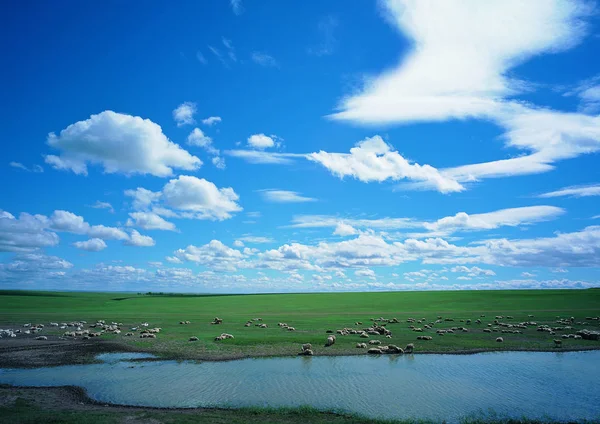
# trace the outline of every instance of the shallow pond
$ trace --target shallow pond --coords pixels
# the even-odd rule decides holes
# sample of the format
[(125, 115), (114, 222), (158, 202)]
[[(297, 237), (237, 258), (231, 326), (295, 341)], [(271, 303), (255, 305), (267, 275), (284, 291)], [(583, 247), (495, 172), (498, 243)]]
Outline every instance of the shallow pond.
[(373, 417), (430, 419), (454, 422), (466, 415), (494, 412), (501, 416), (575, 420), (600, 418), (600, 351), (555, 353), (533, 352), (508, 352), (465, 355), (430, 355), (262, 358), (223, 362), (163, 361), (127, 361), (144, 357), (128, 354), (106, 354), (99, 357), (104, 363), (35, 369), (0, 369), (0, 383), (24, 386), (48, 386), (75, 385), (83, 387), (91, 398), (99, 401), (131, 405), (164, 407), (259, 406), (290, 406), (309, 405), (321, 409), (353, 412)]

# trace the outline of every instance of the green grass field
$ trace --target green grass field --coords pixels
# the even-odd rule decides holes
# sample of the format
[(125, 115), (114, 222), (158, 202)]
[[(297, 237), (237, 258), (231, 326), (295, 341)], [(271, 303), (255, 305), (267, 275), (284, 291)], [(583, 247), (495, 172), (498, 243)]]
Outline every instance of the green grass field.
[[(393, 333), (392, 339), (370, 336), (387, 344), (395, 344), (402, 347), (409, 343), (415, 343), (415, 352), (451, 352), (487, 349), (515, 350), (519, 349), (554, 350), (553, 338), (560, 338), (561, 331), (553, 336), (530, 327), (521, 334), (484, 333), (483, 329), (498, 315), (515, 317), (510, 322), (532, 321), (555, 326), (557, 317), (575, 317), (576, 321), (585, 321), (585, 316), (600, 316), (600, 289), (584, 290), (551, 290), (352, 293), (244, 295), (142, 295), (118, 293), (57, 293), (0, 291), (0, 328), (28, 323), (45, 323), (44, 335), (62, 334), (64, 330), (48, 327), (47, 323), (83, 320), (92, 323), (99, 319), (124, 323), (121, 335), (106, 334), (99, 339), (117, 341), (140, 350), (153, 352), (165, 357), (197, 359), (223, 359), (247, 356), (294, 355), (300, 352), (300, 343), (313, 343), (315, 355), (367, 353), (354, 345), (370, 339), (360, 339), (358, 335), (338, 336), (335, 346), (325, 348), (326, 330), (353, 326), (356, 321), (363, 321), (361, 328), (369, 326), (373, 317), (398, 318), (401, 322), (387, 326)], [(155, 340), (124, 336), (127, 329), (147, 321), (151, 326), (163, 328)], [(434, 320), (438, 317), (453, 318), (454, 322), (444, 322), (422, 333), (412, 332), (406, 318)], [(600, 347), (600, 342), (596, 341), (563, 339), (563, 349)], [(468, 327), (470, 332), (437, 336), (434, 330), (453, 327)], [(246, 320), (261, 317), (270, 328), (244, 327)], [(573, 333), (582, 328), (599, 330), (598, 321), (587, 321), (587, 326), (575, 325), (564, 333)], [(223, 332), (231, 333), (236, 338), (217, 342), (213, 338)], [(296, 328), (295, 333), (277, 327), (277, 322), (284, 322)], [(459, 320), (476, 319), (485, 314), (482, 324), (467, 324)], [(416, 341), (417, 335), (433, 335), (432, 341)], [(209, 324), (216, 315), (225, 321), (220, 325)], [(191, 320), (191, 325), (179, 325), (182, 320)], [(196, 342), (187, 341), (192, 335), (200, 339)], [(504, 337), (504, 343), (495, 342), (497, 336)]]

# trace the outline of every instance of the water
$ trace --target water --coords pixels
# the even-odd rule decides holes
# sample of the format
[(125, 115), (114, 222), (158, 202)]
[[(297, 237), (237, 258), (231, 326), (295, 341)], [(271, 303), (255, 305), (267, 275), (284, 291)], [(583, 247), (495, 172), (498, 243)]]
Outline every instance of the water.
[(558, 353), (528, 352), (508, 352), (467, 355), (427, 355), (265, 358), (223, 362), (161, 361), (127, 361), (141, 356), (133, 354), (106, 354), (99, 357), (105, 363), (34, 369), (0, 369), (0, 383), (24, 386), (47, 386), (76, 385), (85, 388), (89, 396), (98, 401), (130, 405), (163, 407), (260, 406), (292, 406), (309, 405), (321, 409), (353, 412), (372, 417), (395, 418), (416, 418), (456, 422), (462, 416), (493, 411), (501, 416), (575, 420), (600, 418), (600, 351)]

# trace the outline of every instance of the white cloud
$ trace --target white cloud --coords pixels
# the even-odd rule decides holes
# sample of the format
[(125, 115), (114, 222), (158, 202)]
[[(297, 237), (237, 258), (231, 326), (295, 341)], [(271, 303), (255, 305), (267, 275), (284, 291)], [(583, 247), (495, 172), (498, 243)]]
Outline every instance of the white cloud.
[(196, 52), (196, 57), (199, 62), (204, 65), (206, 65), (208, 62), (204, 55), (199, 51)]
[(598, 75), (580, 82), (575, 88), (565, 93), (565, 96), (571, 96), (575, 95), (580, 98), (581, 102), (580, 109), (583, 113), (592, 113), (597, 112), (600, 108), (600, 73)]
[(361, 228), (383, 229), (416, 228), (422, 227), (423, 224), (410, 218), (388, 218), (390, 217), (375, 219), (341, 218), (329, 215), (297, 215), (292, 218), (292, 224), (288, 227), (295, 228), (310, 228), (337, 227), (341, 222), (351, 226)]
[(48, 221), (49, 228), (56, 231), (63, 231), (78, 234), (86, 235), (92, 238), (126, 240), (128, 236), (123, 230), (113, 227), (107, 227), (103, 225), (95, 225), (93, 226), (86, 222), (83, 217), (77, 215), (71, 212), (62, 210), (55, 210)]
[(172, 179), (164, 187), (162, 193), (162, 197), (166, 205), (176, 209), (191, 212), (193, 213), (195, 218), (199, 219), (222, 220), (231, 218), (232, 213), (238, 212), (242, 210), (238, 203), (239, 197), (231, 187), (218, 189), (213, 182), (191, 176), (180, 175), (177, 179)]
[(97, 252), (103, 250), (107, 247), (106, 243), (101, 239), (97, 238), (93, 238), (86, 241), (78, 241), (73, 243), (74, 246), (79, 249), (88, 251), (93, 252)]
[(451, 268), (451, 272), (456, 273), (464, 273), (468, 274), (468, 277), (489, 276), (494, 276), (497, 274), (492, 270), (482, 269), (478, 267), (474, 266), (470, 268), (466, 266), (458, 266)]
[(197, 107), (195, 103), (191, 102), (184, 102), (172, 111), (173, 117), (178, 127), (186, 125), (191, 125), (195, 123), (194, 115), (195, 115), (197, 111)]
[(374, 280), (376, 279), (376, 275), (374, 271), (371, 269), (360, 269), (354, 272), (354, 274), (358, 277), (362, 277), (367, 278)]
[(357, 234), (357, 230), (355, 228), (348, 224), (343, 222), (341, 222), (336, 225), (335, 231), (334, 229), (333, 235), (344, 236), (348, 236)]
[(100, 163), (106, 173), (149, 174), (161, 177), (173, 175), (173, 169), (194, 170), (198, 169), (202, 163), (199, 159), (169, 140), (163, 133), (161, 127), (148, 119), (108, 111), (104, 111), (85, 120), (73, 124), (62, 130), (58, 136), (53, 133), (49, 134), (47, 142), (49, 146), (62, 151), (60, 156), (50, 155), (46, 156), (46, 162), (58, 169), (70, 170), (78, 174), (87, 175), (87, 163)]
[(219, 156), (215, 156), (211, 160), (214, 166), (219, 169), (225, 169), (226, 167), (225, 159)]
[(350, 149), (350, 153), (330, 153), (323, 151), (307, 155), (307, 159), (321, 164), (333, 174), (341, 178), (350, 176), (364, 182), (382, 182), (389, 179), (395, 181), (403, 179), (424, 182), (443, 193), (456, 192), (464, 190), (463, 186), (453, 178), (443, 175), (435, 168), (429, 165), (413, 164), (391, 148), (379, 135), (370, 138), (366, 138)]
[(278, 63), (275, 58), (268, 54), (263, 52), (258, 52), (256, 51), (252, 53), (251, 57), (253, 61), (259, 65), (266, 67), (277, 67)]
[(91, 207), (97, 209), (107, 209), (110, 213), (114, 213), (114, 209), (112, 205), (109, 203), (108, 202), (96, 201), (97, 202), (89, 207)]
[(335, 32), (339, 24), (338, 19), (333, 16), (325, 16), (319, 20), (317, 27), (319, 35), (321, 38), (320, 43), (314, 47), (311, 47), (307, 50), (309, 54), (317, 56), (325, 56), (333, 54), (337, 45), (337, 40), (335, 36)]
[(508, 0), (479, 2), (449, 1), (442, 2), (389, 0), (384, 3), (387, 20), (410, 40), (414, 47), (398, 66), (368, 81), (361, 93), (345, 98), (339, 106), (340, 111), (332, 118), (372, 124), (382, 123), (444, 120), (450, 118), (481, 117), (494, 114), (501, 98), (522, 91), (523, 83), (505, 76), (510, 68), (537, 54), (567, 49), (579, 41), (585, 31), (580, 18), (590, 11), (581, 2)]
[(289, 203), (310, 202), (317, 201), (317, 199), (308, 197), (302, 196), (297, 192), (284, 190), (268, 189), (260, 190), (261, 195), (266, 201), (276, 203)]
[(128, 214), (130, 217), (127, 221), (126, 226), (136, 226), (143, 229), (148, 230), (157, 230), (176, 231), (176, 226), (171, 222), (167, 221), (157, 214), (152, 212), (133, 212)]
[(39, 165), (34, 165), (30, 168), (26, 167), (26, 166), (19, 162), (14, 162), (14, 161), (9, 163), (9, 166), (16, 168), (21, 169), (25, 171), (37, 173), (43, 173), (44, 171), (43, 167)]
[(211, 240), (207, 245), (199, 246), (189, 245), (184, 249), (180, 249), (174, 252), (174, 257), (182, 261), (187, 261), (192, 262), (219, 270), (235, 270), (244, 257), (244, 254), (238, 250), (234, 249), (228, 247), (218, 240)]
[(553, 273), (568, 273), (569, 271), (567, 269), (561, 268), (552, 268), (551, 271)]
[(155, 245), (155, 242), (152, 237), (148, 236), (142, 235), (136, 230), (132, 230), (130, 236), (129, 240), (125, 241), (124, 244), (130, 246), (147, 247), (151, 247)]
[(595, 184), (591, 185), (573, 186), (563, 188), (559, 190), (546, 193), (537, 196), (543, 198), (560, 197), (562, 196), (581, 197), (596, 196), (600, 196), (600, 184)]
[(171, 256), (170, 258), (169, 256), (165, 258), (167, 262), (175, 264), (179, 264), (183, 263), (183, 261), (177, 257)]
[(302, 154), (286, 153), (270, 152), (251, 150), (228, 150), (224, 152), (227, 155), (239, 158), (253, 164), (291, 164), (295, 158), (306, 158), (306, 155)]
[(247, 140), (249, 146), (256, 149), (263, 149), (273, 147), (275, 146), (275, 142), (274, 138), (261, 133), (262, 134), (255, 134), (250, 136)]
[(242, 14), (244, 10), (242, 3), (242, 0), (230, 0), (230, 3), (233, 13), (238, 16)]
[[(257, 236), (252, 236), (246, 235), (248, 236), (243, 236), (238, 239), (238, 241), (240, 241), (252, 244), (274, 243), (273, 239), (269, 237)], [(239, 247), (243, 247), (243, 244)]]
[(129, 189), (124, 192), (125, 195), (134, 199), (132, 204), (133, 208), (137, 210), (141, 210), (145, 209), (155, 202), (160, 198), (161, 194), (160, 192), (153, 192), (139, 186), (136, 190)]
[(424, 223), (424, 227), (430, 231), (439, 232), (454, 232), (460, 230), (488, 230), (498, 228), (502, 226), (516, 226), (525, 225), (550, 220), (564, 214), (564, 209), (551, 206), (533, 206), (529, 207), (525, 207), (505, 209), (487, 213), (475, 214), (470, 215), (464, 212), (460, 212), (453, 216), (448, 216), (431, 223)]
[(522, 277), (531, 278), (536, 277), (536, 275), (532, 273), (528, 272), (522, 272), (521, 275)]
[(56, 246), (59, 242), (59, 238), (57, 234), (47, 230), (48, 224), (48, 217), (41, 215), (33, 215), (26, 213), (21, 213), (18, 218), (7, 212), (0, 210), (0, 252), (25, 252), (34, 250), (45, 247)]
[(244, 247), (244, 243), (240, 240), (235, 240), (233, 244), (235, 248), (236, 247), (240, 248)]
[(211, 116), (202, 120), (202, 124), (209, 126), (222, 122), (222, 118), (218, 116)]
[(188, 135), (187, 140), (187, 144), (193, 146), (201, 147), (211, 154), (218, 154), (219, 152), (212, 144), (212, 138), (204, 134), (202, 130), (198, 128), (194, 128), (192, 132)]

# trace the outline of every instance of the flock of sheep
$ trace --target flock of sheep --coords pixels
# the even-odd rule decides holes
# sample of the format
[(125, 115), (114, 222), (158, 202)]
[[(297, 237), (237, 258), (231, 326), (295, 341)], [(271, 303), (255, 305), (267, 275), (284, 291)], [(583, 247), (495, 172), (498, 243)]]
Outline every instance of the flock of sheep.
[[(483, 324), (482, 319), (486, 315), (482, 315), (477, 320), (460, 319), (466, 326), (454, 326), (447, 328), (433, 328), (439, 325), (451, 323), (455, 319), (439, 316), (434, 320), (407, 318), (406, 322), (414, 333), (430, 332), (439, 336), (456, 333), (468, 333), (473, 324), (478, 327), (485, 326), (482, 331), (486, 333), (522, 334), (524, 330), (534, 327), (540, 332), (546, 332), (554, 336), (561, 331), (561, 339), (590, 340), (600, 340), (600, 332), (586, 329), (575, 330), (574, 326), (586, 326), (600, 321), (600, 317), (587, 317), (581, 321), (576, 321), (574, 317), (566, 318), (556, 317), (555, 325), (539, 324), (532, 320), (533, 315), (529, 315), (530, 320), (522, 322), (513, 322), (514, 316), (496, 316), (492, 323)], [(390, 324), (401, 324), (397, 318), (372, 318), (369, 327), (358, 321), (354, 323), (355, 328), (347, 327), (335, 330), (326, 330), (325, 348), (335, 345), (336, 337), (357, 336), (361, 339), (369, 339), (368, 343), (358, 341), (355, 346), (358, 349), (367, 349), (368, 354), (395, 354), (412, 353), (416, 347), (411, 342), (404, 348), (391, 344), (384, 345), (379, 339), (371, 339), (371, 336), (392, 339), (392, 331), (386, 327)], [(108, 323), (103, 319), (89, 325), (84, 321), (76, 321), (59, 323), (51, 322), (50, 327), (66, 330), (59, 339), (74, 339), (80, 337), (87, 340), (107, 334), (121, 334), (123, 324), (118, 322)], [(14, 338), (20, 335), (34, 335), (44, 330), (44, 324), (34, 324), (28, 323), (17, 329), (0, 329), (0, 338)], [(130, 329), (124, 336), (133, 336), (137, 333), (140, 338), (155, 338), (162, 328), (150, 328), (146, 321)], [(254, 318), (245, 322), (244, 327), (269, 328), (260, 318)], [(301, 344), (300, 355), (313, 356), (315, 352), (311, 343)], [(222, 333), (214, 338), (215, 342), (235, 338), (232, 334)], [(296, 328), (280, 321), (277, 326), (286, 331), (296, 331)], [(419, 334), (416, 339), (420, 341), (428, 341), (434, 338), (430, 335)], [(223, 324), (223, 319), (216, 317), (209, 324), (218, 325)], [(553, 339), (554, 347), (562, 347), (563, 341), (559, 339)], [(48, 340), (47, 336), (37, 335), (34, 340)], [(193, 336), (187, 339), (191, 342), (200, 341), (198, 337)], [(505, 337), (496, 337), (496, 342), (503, 343)], [(182, 325), (190, 325), (189, 320), (178, 322)]]

